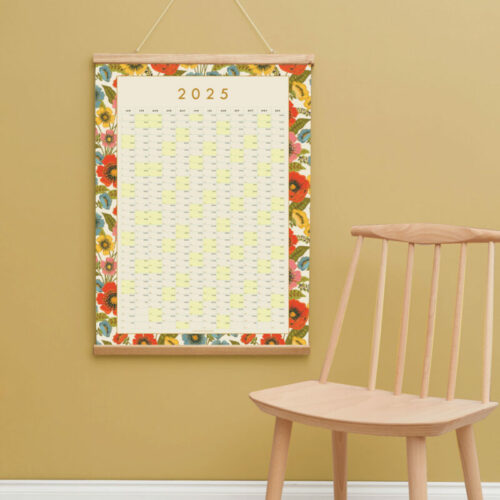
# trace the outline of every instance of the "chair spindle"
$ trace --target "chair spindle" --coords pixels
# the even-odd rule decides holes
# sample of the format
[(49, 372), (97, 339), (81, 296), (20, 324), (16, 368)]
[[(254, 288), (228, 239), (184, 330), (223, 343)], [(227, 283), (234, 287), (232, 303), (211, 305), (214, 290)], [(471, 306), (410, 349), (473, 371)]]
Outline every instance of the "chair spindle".
[(397, 395), (401, 394), (403, 381), (408, 332), (410, 307), (414, 259), (415, 247), (414, 243), (409, 243), (408, 247), (408, 251), (405, 283), (403, 303), (403, 309), (401, 321), (399, 344), (398, 349), (395, 388), (394, 393)]
[(447, 395), (447, 400), (453, 400), (455, 396), (456, 383), (458, 366), (460, 344), (463, 308), (465, 281), (466, 263), (466, 243), (462, 243), (460, 247), (459, 268), (458, 273), (457, 288), (454, 319), (452, 337), (451, 355), (450, 360)]
[(374, 316), (374, 321), (371, 353), (368, 390), (375, 390), (376, 382), (380, 349), (383, 312), (385, 289), (388, 249), (388, 240), (383, 239), (382, 244), (382, 251), (380, 268), (376, 304)]
[(488, 260), (487, 283), (487, 289), (484, 338), (483, 357), (483, 373), (482, 396), (482, 403), (488, 403), (490, 399), (491, 373), (492, 363), (492, 346), (493, 324), (493, 308), (494, 286), (494, 242), (488, 242)]
[(431, 366), (434, 339), (436, 312), (438, 290), (440, 259), (440, 253), (441, 245), (437, 243), (434, 247), (434, 256), (430, 297), (428, 315), (426, 341), (421, 389), (420, 397), (423, 398), (428, 397)]
[(359, 236), (357, 239), (355, 248), (342, 293), (332, 329), (332, 333), (319, 380), (320, 383), (326, 383), (334, 356), (340, 334), (352, 287), (359, 259), (363, 237)]

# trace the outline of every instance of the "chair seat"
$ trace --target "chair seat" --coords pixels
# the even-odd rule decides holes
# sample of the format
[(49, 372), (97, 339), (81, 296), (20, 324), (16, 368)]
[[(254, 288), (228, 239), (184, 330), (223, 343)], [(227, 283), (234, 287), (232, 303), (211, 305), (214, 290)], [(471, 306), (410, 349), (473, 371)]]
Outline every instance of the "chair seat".
[(473, 423), (483, 418), (496, 407), (497, 403), (483, 403), (476, 401), (456, 399), (449, 401), (441, 398), (429, 397), (423, 399), (415, 395), (404, 394), (395, 396), (392, 392), (380, 390), (370, 391), (366, 388), (335, 383), (322, 384), (317, 381), (305, 381), (297, 383), (253, 392), (250, 397), (262, 411), (281, 418), (344, 432), (350, 432), (375, 435), (400, 436), (435, 436)]

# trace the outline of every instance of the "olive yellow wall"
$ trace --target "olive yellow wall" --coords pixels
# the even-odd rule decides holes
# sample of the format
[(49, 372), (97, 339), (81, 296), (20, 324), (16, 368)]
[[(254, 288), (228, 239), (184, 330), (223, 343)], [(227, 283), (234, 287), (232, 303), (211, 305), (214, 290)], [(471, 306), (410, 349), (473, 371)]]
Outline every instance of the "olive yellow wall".
[[(0, 468), (0, 478), (189, 479), (263, 479), (266, 475), (273, 421), (257, 410), (246, 396), (251, 390), (317, 377), (353, 244), (348, 228), (357, 223), (428, 221), (500, 228), (500, 170), (498, 145), (500, 128), (500, 3), (496, 0), (312, 0), (246, 0), (246, 6), (278, 52), (316, 54), (313, 82), (313, 229), (311, 335), (312, 353), (307, 358), (226, 357), (95, 358), (92, 353), (94, 323), (93, 98), (92, 56), (93, 52), (132, 52), (165, 4), (165, 0), (30, 0), (0, 0), (1, 93), (1, 217)], [(231, 0), (178, 0), (145, 47), (144, 52), (256, 53), (265, 49)], [(367, 241), (332, 379), (360, 384), (366, 383), (368, 352), (380, 245)], [(465, 303), (463, 353), (458, 392), (465, 397), (479, 397), (486, 248), (471, 248)], [(404, 440), (353, 436), (349, 442), (349, 478), (353, 480), (405, 480)], [(401, 310), (405, 248), (391, 243), (379, 386), (390, 389), (395, 369), (395, 344)], [(293, 434), (287, 478), (298, 480), (324, 480), (332, 477), (328, 431), (297, 426)], [(431, 393), (444, 393), (459, 249), (446, 247), (443, 256), (435, 355)], [(418, 247), (406, 390), (417, 390), (422, 356), (432, 248)], [(500, 481), (500, 410), (476, 428), (484, 481)], [(462, 478), (453, 434), (429, 442), (429, 480), (455, 481)], [(500, 337), (495, 345), (492, 398), (500, 400)]]

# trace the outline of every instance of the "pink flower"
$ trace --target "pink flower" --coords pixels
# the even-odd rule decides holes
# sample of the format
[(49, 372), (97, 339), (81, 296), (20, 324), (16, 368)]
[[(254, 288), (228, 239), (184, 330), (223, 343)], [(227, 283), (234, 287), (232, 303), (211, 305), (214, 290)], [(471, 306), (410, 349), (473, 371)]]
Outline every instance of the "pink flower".
[(291, 290), (297, 287), (297, 286), (301, 279), (301, 274), (300, 270), (297, 269), (297, 265), (295, 261), (291, 259), (289, 261), (289, 289)]
[(101, 261), (101, 267), (103, 274), (108, 275), (112, 275), (116, 273), (117, 265), (116, 261), (113, 258), (109, 257), (104, 261)]
[(106, 132), (101, 134), (101, 141), (103, 145), (103, 146), (111, 148), (115, 147), (117, 142), (117, 137), (113, 130), (109, 129)]
[(302, 149), (301, 145), (297, 140), (296, 136), (293, 132), (289, 132), (289, 162), (294, 162), (297, 158)]

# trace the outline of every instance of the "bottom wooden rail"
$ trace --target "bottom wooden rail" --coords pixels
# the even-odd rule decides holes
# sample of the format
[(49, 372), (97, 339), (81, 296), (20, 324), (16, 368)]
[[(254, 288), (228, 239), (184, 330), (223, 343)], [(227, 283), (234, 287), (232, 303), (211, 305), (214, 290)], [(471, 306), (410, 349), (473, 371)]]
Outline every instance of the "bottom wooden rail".
[(110, 355), (114, 356), (129, 355), (137, 356), (150, 355), (182, 355), (186, 356), (195, 355), (208, 355), (223, 356), (246, 355), (258, 356), (263, 355), (307, 355), (310, 351), (310, 347), (293, 345), (268, 346), (222, 346), (200, 345), (184, 345), (178, 346), (156, 345), (152, 346), (146, 345), (135, 345), (131, 346), (115, 345), (94, 345), (93, 351), (95, 355)]

